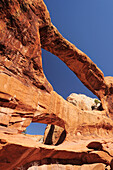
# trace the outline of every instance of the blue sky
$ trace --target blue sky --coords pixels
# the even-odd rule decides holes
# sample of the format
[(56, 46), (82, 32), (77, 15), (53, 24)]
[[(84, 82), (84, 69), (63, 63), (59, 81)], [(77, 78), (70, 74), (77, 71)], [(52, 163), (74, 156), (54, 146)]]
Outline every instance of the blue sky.
[[(103, 72), (105, 76), (112, 76), (113, 74), (112, 64), (113, 62), (112, 50), (113, 42), (113, 0), (85, 0), (87, 1), (81, 0), (69, 0), (71, 1), (63, 0), (44, 0), (50, 13), (51, 18), (52, 22), (57, 28), (62, 35), (68, 40), (85, 53), (92, 59)], [(48, 52), (44, 50), (42, 50), (43, 61), (43, 65), (44, 73), (56, 92), (66, 99), (68, 95), (74, 92), (77, 93), (81, 93), (91, 97), (95, 97), (80, 81), (72, 71), (68, 69), (66, 65), (55, 56)], [(35, 123), (30, 125), (27, 129), (27, 133), (38, 134), (43, 134), (46, 125), (43, 125)]]

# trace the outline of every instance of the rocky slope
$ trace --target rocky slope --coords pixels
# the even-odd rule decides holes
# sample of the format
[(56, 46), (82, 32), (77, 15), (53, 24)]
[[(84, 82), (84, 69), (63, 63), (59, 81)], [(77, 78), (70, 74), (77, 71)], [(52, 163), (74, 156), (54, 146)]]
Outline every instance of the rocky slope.
[[(107, 77), (105, 78), (101, 70), (91, 61), (89, 57), (78, 49), (64, 38), (62, 36), (51, 22), (50, 16), (46, 6), (42, 0), (1, 0), (0, 3), (0, 169), (4, 170), (23, 169), (27, 169), (37, 164), (38, 168), (59, 168), (81, 169), (79, 168), (105, 169), (105, 167), (113, 169), (113, 145), (112, 141), (113, 129), (112, 115), (113, 111), (113, 102), (112, 98), (113, 94), (113, 77)], [(102, 103), (103, 110), (95, 110), (91, 111), (87, 109), (81, 108), (65, 100), (55, 92), (43, 73), (41, 51), (41, 47), (53, 53), (66, 63), (66, 64), (91, 91), (98, 96)], [(55, 144), (58, 146), (50, 146), (40, 143), (40, 137), (28, 136), (20, 133), (32, 122), (39, 122), (59, 126), (63, 128), (64, 134), (64, 140), (59, 142), (59, 137), (62, 133), (56, 136), (58, 140)], [(92, 164), (90, 165), (82, 165), (84, 164)]]
[[(79, 138), (72, 142), (73, 141), (67, 141), (63, 142), (63, 144), (56, 146), (50, 146), (42, 144), (36, 138), (16, 133), (18, 132), (5, 127), (4, 128), (0, 128), (0, 138), (1, 136), (0, 145), (1, 150), (0, 155), (0, 169), (7, 169), (9, 170), (23, 168), (23, 169), (27, 169), (35, 165), (39, 168), (43, 167), (43, 165), (48, 165), (44, 167), (46, 168), (53, 167), (62, 167), (63, 170), (66, 167), (72, 169), (73, 167), (77, 169), (77, 168), (84, 167), (94, 167), (98, 165), (100, 167), (107, 167), (108, 170), (111, 165), (112, 167), (113, 149), (113, 142), (112, 144), (113, 137), (107, 136), (109, 137), (103, 138), (105, 137), (101, 138), (99, 136), (91, 139), (85, 136), (84, 139), (79, 139)], [(99, 163), (100, 164), (95, 164), (95, 163)]]

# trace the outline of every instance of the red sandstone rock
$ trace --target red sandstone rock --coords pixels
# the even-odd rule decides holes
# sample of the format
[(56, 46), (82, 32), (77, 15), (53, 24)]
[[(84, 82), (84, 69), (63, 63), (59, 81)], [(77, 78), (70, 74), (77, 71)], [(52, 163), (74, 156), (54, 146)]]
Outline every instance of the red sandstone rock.
[[(66, 130), (67, 134), (67, 136), (73, 136), (77, 134), (79, 131), (79, 133), (87, 135), (92, 134), (101, 135), (101, 133), (108, 135), (107, 132), (111, 133), (112, 135), (112, 124), (111, 119), (105, 116), (104, 115), (104, 110), (103, 112), (97, 111), (90, 112), (86, 111), (83, 111), (78, 108), (70, 103), (69, 103), (53, 91), (49, 94), (48, 92), (38, 89), (34, 87), (28, 87), (26, 86), (18, 80), (14, 78), (4, 74), (1, 74), (0, 79), (2, 80), (0, 86), (0, 91), (2, 90), (3, 94), (7, 94), (7, 90), (11, 87), (12, 87), (8, 93), (11, 96), (12, 100), (12, 105), (9, 104), (10, 100), (6, 100), (8, 101), (4, 104), (7, 104), (7, 108), (2, 106), (1, 110), (2, 112), (7, 113), (7, 111), (9, 116), (11, 117), (15, 117), (13, 120), (14, 121), (16, 122), (12, 122), (12, 118), (11, 119), (7, 125), (8, 127), (13, 128), (13, 127), (19, 130), (20, 131), (24, 130), (30, 123), (31, 121), (35, 122), (39, 122), (49, 124), (55, 124), (62, 127)], [(16, 104), (14, 108), (11, 106), (15, 104), (15, 100), (16, 100)], [(18, 117), (22, 118), (18, 122)]]
[[(1, 65), (0, 70), (4, 73), (14, 77), (22, 81), (25, 85), (29, 86), (33, 85), (39, 88), (47, 90), (49, 92), (53, 89), (46, 79), (43, 73), (42, 67), (41, 52), (41, 47), (51, 52), (56, 55), (62, 60), (66, 63), (66, 64), (78, 77), (89, 89), (101, 99), (104, 108), (107, 112), (107, 114), (112, 113), (111, 104), (112, 93), (111, 89), (108, 85), (100, 69), (92, 62), (88, 56), (79, 50), (72, 44), (65, 39), (52, 24), (50, 18), (49, 13), (43, 1), (42, 0), (38, 1), (26, 1), (26, 2), (18, 0), (13, 1), (1, 0), (1, 7), (0, 34), (1, 38), (0, 42), (1, 48)], [(109, 101), (106, 96), (110, 95), (111, 97)], [(39, 43), (41, 39), (41, 44)], [(105, 102), (107, 99), (107, 103)]]
[[(110, 113), (112, 118), (112, 98), (113, 94), (112, 87), (113, 85), (112, 78), (104, 78), (104, 76), (100, 69), (92, 62), (88, 56), (79, 50), (72, 44), (65, 39), (52, 24), (47, 8), (42, 0), (1, 0), (0, 3), (0, 169), (5, 169), (10, 170), (22, 168), (29, 168), (36, 161), (39, 165), (48, 164), (55, 164), (56, 168), (58, 163), (63, 165), (66, 164), (71, 164), (71, 166), (94, 163), (103, 163), (112, 167), (113, 147), (112, 139), (113, 131), (113, 123), (111, 119), (105, 115)], [(101, 99), (104, 110), (102, 111), (94, 111), (82, 110), (78, 107), (66, 101), (55, 92), (43, 73), (41, 53), (41, 47), (51, 52), (59, 57), (78, 77), (89, 89)], [(32, 122), (38, 122), (60, 126), (66, 131), (66, 136), (65, 140), (61, 145), (55, 146), (49, 146), (39, 143), (39, 139), (36, 137), (20, 134)], [(94, 144), (95, 142), (103, 144), (102, 145), (101, 151), (95, 150)], [(103, 168), (103, 164), (94, 166), (94, 168)], [(90, 149), (86, 147), (90, 145)], [(57, 139), (60, 136), (56, 135)], [(53, 144), (55, 143), (53, 138)]]
[[(67, 165), (55, 164), (47, 165), (37, 166), (37, 163), (34, 163), (34, 166), (31, 167), (27, 170), (40, 170), (44, 169), (42, 170), (56, 169), (65, 170), (63, 169), (70, 170), (105, 170), (105, 166), (105, 165), (100, 163), (96, 164), (86, 165), (79, 166), (75, 165)], [(106, 170), (108, 170), (108, 168), (106, 168)]]
[[(4, 128), (3, 131), (1, 129), (0, 134), (1, 138), (0, 145), (1, 152), (0, 153), (0, 169), (6, 169), (10, 170), (15, 169), (22, 168), (22, 167), (26, 169), (32, 166), (37, 164), (39, 166), (45, 164), (51, 164), (49, 165), (55, 164), (57, 164), (52, 167), (56, 166), (56, 168), (59, 164), (59, 167), (67, 164), (74, 165), (71, 167), (76, 167), (76, 165), (80, 165), (85, 164), (93, 164), (91, 165), (85, 165), (81, 168), (86, 167), (91, 169), (93, 167), (98, 167), (102, 168), (103, 166), (104, 165), (100, 164), (95, 165), (94, 163), (104, 163), (105, 165), (109, 165), (113, 155), (110, 156), (108, 152), (106, 151), (95, 151), (92, 149), (88, 149), (86, 146), (92, 141), (93, 143), (93, 139), (91, 140), (76, 140), (76, 142), (65, 142), (62, 144), (58, 146), (52, 146), (44, 145), (38, 142), (36, 138), (21, 134), (17, 133), (13, 134), (11, 132), (5, 133), (4, 133), (9, 128)], [(106, 144), (108, 140), (113, 140), (113, 138), (109, 139), (105, 139)], [(101, 139), (95, 138), (95, 139), (96, 141)], [(102, 139), (101, 142), (102, 144)]]
[[(100, 122), (101, 116), (98, 112), (99, 116), (94, 113), (90, 118), (86, 112), (84, 113), (77, 108), (69, 104), (59, 96), (53, 91), (51, 86), (46, 79), (43, 73), (42, 67), (41, 54), (41, 46), (47, 49), (49, 44), (51, 50), (51, 47), (57, 56), (58, 52), (62, 57), (65, 51), (65, 55), (70, 49), (70, 55), (74, 55), (76, 57), (70, 60), (76, 60), (75, 65), (80, 65), (80, 69), (83, 64), (85, 63), (80, 61), (85, 61), (86, 66), (84, 72), (80, 75), (78, 75), (82, 81), (96, 94), (98, 90), (98, 96), (102, 93), (105, 87), (104, 78), (102, 73), (97, 67), (84, 53), (80, 52), (77, 48), (62, 37), (58, 32), (55, 27), (51, 25), (51, 21), (46, 7), (42, 1), (26, 1), (26, 3), (16, 0), (14, 1), (2, 1), (1, 6), (1, 25), (0, 30), (1, 38), (0, 42), (1, 46), (1, 64), (0, 71), (1, 69), (0, 78), (1, 83), (0, 86), (0, 96), (1, 100), (0, 104), (1, 108), (1, 120), (5, 126), (18, 129), (20, 131), (24, 130), (30, 123), (31, 121), (38, 122), (55, 124), (61, 126), (66, 130), (67, 134), (74, 134), (81, 133), (81, 130), (85, 129), (87, 132), (89, 126), (94, 129), (98, 129), (97, 127), (102, 126), (102, 129), (111, 128), (112, 124), (107, 117), (103, 117), (105, 124)], [(50, 36), (52, 31), (58, 33), (57, 40), (61, 40), (59, 45), (55, 49), (49, 43), (51, 40)], [(94, 83), (89, 78), (86, 82), (87, 75), (88, 77), (92, 71), (92, 76), (96, 77), (95, 83), (98, 78), (98, 84), (95, 84), (94, 88), (90, 83)], [(7, 122), (3, 121), (5, 115), (3, 115), (8, 113)], [(57, 36), (53, 34), (52, 40), (53, 42)], [(85, 70), (89, 69), (86, 76)], [(50, 27), (50, 33), (46, 32)], [(59, 47), (61, 46), (62, 48), (65, 43), (64, 49)], [(95, 124), (93, 120), (95, 116)], [(93, 66), (90, 69), (89, 65)], [(100, 90), (100, 84), (102, 84), (101, 88)], [(85, 126), (82, 125), (84, 121)], [(46, 39), (49, 37), (49, 41)], [(39, 43), (41, 38), (41, 44)], [(72, 126), (76, 124), (76, 127)], [(79, 70), (75, 69), (79, 72)]]

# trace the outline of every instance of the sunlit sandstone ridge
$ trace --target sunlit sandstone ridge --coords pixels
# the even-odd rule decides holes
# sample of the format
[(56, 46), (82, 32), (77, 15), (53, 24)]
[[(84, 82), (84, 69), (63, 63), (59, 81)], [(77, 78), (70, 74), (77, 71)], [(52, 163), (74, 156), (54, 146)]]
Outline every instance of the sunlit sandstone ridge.
[[(26, 168), (32, 165), (31, 162), (38, 161), (39, 165), (51, 163), (56, 163), (58, 158), (60, 164), (70, 163), (73, 165), (79, 164), (80, 165), (88, 163), (104, 163), (104, 165), (112, 165), (113, 149), (112, 139), (113, 131), (113, 122), (109, 116), (112, 116), (112, 91), (113, 93), (112, 77), (108, 77), (104, 78), (102, 71), (91, 61), (89, 57), (79, 50), (72, 44), (65, 39), (52, 24), (47, 8), (42, 0), (1, 0), (0, 3), (0, 139), (1, 146), (0, 159), (0, 169), (17, 169), (22, 166)], [(91, 111), (83, 110), (65, 100), (54, 91), (51, 85), (47, 80), (43, 72), (42, 66), (41, 47), (56, 55), (66, 63), (66, 64), (91, 91), (98, 96), (102, 103), (104, 110), (102, 111)], [(26, 136), (21, 134), (31, 122), (39, 122), (49, 124), (57, 125), (66, 130), (66, 137), (64, 142), (61, 147), (59, 146), (47, 146), (39, 143), (35, 137)], [(92, 143), (94, 139), (94, 137), (97, 142)], [(98, 147), (98, 142), (99, 144), (102, 147)]]

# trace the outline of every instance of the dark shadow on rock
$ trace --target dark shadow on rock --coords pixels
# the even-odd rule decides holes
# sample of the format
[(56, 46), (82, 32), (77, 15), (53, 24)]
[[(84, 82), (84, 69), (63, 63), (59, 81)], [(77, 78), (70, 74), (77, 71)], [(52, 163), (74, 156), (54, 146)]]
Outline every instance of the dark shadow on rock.
[(112, 158), (110, 165), (111, 170), (113, 170), (113, 160)]
[(90, 142), (87, 146), (87, 148), (97, 150), (103, 150), (103, 147), (101, 143), (99, 142)]
[(45, 141), (44, 144), (51, 145), (53, 144), (52, 139), (53, 134), (55, 126), (54, 128), (54, 125), (51, 125), (50, 129), (47, 136)]
[(101, 104), (97, 107), (96, 105), (91, 106), (92, 111), (93, 110), (97, 110), (102, 111), (104, 110), (102, 106), (102, 103), (99, 103)]
[(65, 141), (66, 135), (66, 131), (64, 130), (61, 134), (59, 139), (55, 145), (56, 146), (62, 143), (63, 143), (64, 139)]

